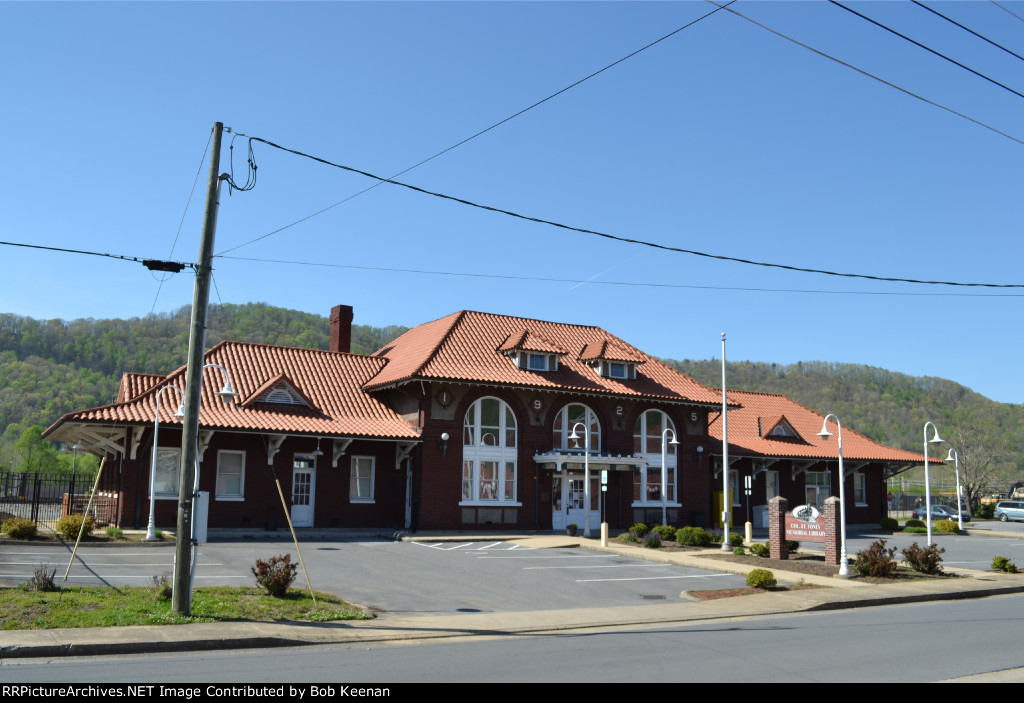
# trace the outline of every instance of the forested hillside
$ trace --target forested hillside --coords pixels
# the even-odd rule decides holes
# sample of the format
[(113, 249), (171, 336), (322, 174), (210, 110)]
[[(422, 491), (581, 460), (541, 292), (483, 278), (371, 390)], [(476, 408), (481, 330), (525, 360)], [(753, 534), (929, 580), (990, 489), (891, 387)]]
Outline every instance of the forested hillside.
[[(729, 388), (783, 394), (822, 414), (835, 413), (845, 426), (886, 445), (922, 453), (925, 422), (934, 422), (947, 443), (932, 450), (931, 455), (945, 457), (951, 445), (959, 452), (962, 477), (966, 476), (972, 496), (983, 488), (1005, 490), (1007, 485), (1024, 479), (1024, 406), (995, 402), (955, 382), (941, 378), (917, 377), (864, 365), (812, 361), (787, 365), (759, 362), (728, 362), (725, 379)], [(721, 386), (721, 360), (664, 360), (673, 367), (703, 383), (717, 388)]]
[[(128, 319), (91, 319), (42, 321), (9, 313), (0, 314), (0, 427), (5, 428), (0, 440), (0, 468), (60, 469), (65, 465), (70, 468), (71, 459), (36, 450), (30, 431), (19, 450), (16, 445), (33, 425), (44, 429), (66, 412), (113, 402), (122, 374), (126, 371), (166, 374), (185, 364), (192, 306), (185, 306), (173, 312)], [(256, 303), (211, 305), (208, 317), (207, 347), (226, 339), (289, 346), (326, 349), (329, 341), (329, 321), (326, 317)], [(404, 332), (406, 328), (352, 325), (352, 352), (371, 353)]]
[[(45, 428), (64, 413), (113, 401), (123, 371), (167, 374), (184, 363), (187, 352), (191, 308), (184, 307), (174, 312), (124, 320), (40, 321), (12, 314), (0, 314), (0, 427), (6, 428), (0, 440), (0, 468), (52, 468), (59, 464), (70, 466), (70, 458), (39, 450), (32, 426)], [(864, 365), (810, 362), (785, 365), (757, 362), (729, 362), (726, 381), (731, 388), (784, 394), (823, 414), (835, 413), (846, 426), (890, 446), (921, 452), (924, 422), (932, 420), (960, 454), (962, 469), (977, 476), (975, 483), (998, 487), (1024, 476), (1024, 406), (994, 402), (954, 382), (937, 378), (919, 378)], [(257, 304), (211, 304), (207, 347), (226, 339), (259, 343), (327, 349), (330, 325), (326, 317)], [(381, 328), (353, 325), (352, 352), (370, 354), (406, 330), (392, 325)], [(666, 360), (670, 365), (708, 385), (718, 387), (721, 381), (720, 361)]]

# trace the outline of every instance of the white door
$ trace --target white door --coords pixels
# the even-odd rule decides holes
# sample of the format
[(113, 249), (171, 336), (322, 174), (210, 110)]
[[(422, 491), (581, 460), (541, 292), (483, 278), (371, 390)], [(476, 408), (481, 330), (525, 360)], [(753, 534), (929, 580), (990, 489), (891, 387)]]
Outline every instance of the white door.
[(291, 520), (294, 527), (313, 527), (315, 498), (315, 471), (313, 458), (296, 457), (293, 470), (291, 510)]

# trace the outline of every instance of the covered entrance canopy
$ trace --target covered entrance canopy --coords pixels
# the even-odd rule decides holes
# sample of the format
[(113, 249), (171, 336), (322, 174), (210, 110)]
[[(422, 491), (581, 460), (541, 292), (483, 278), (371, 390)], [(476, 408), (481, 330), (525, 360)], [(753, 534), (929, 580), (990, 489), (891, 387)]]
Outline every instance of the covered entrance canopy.
[(553, 529), (563, 529), (570, 524), (585, 525), (587, 511), (585, 479), (584, 473), (587, 463), (591, 471), (590, 508), (591, 520), (598, 523), (600, 514), (600, 470), (630, 472), (644, 469), (648, 464), (647, 458), (639, 456), (626, 456), (594, 452), (587, 453), (583, 450), (554, 450), (533, 456), (539, 470), (553, 472), (551, 501)]

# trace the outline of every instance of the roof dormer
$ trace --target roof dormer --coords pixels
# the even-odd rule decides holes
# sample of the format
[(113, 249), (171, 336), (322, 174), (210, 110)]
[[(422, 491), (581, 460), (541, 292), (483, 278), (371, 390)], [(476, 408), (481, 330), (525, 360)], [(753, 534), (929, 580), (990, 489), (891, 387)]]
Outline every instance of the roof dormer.
[(566, 350), (559, 345), (533, 332), (525, 329), (509, 336), (503, 344), (498, 348), (499, 352), (511, 358), (518, 368), (522, 370), (538, 372), (553, 372), (558, 370), (560, 356), (567, 354)]
[(587, 343), (581, 352), (579, 359), (594, 368), (598, 375), (604, 378), (623, 380), (632, 380), (636, 378), (636, 371), (639, 364), (645, 363), (646, 359), (642, 355), (635, 351), (616, 344), (608, 340), (602, 340), (597, 342)]
[(783, 414), (778, 416), (764, 418), (758, 417), (759, 433), (762, 438), (793, 440), (802, 440), (802, 438)]
[(270, 379), (262, 385), (242, 403), (242, 407), (250, 407), (254, 404), (259, 403), (304, 407), (319, 411), (308, 397), (298, 389), (297, 385), (283, 373)]

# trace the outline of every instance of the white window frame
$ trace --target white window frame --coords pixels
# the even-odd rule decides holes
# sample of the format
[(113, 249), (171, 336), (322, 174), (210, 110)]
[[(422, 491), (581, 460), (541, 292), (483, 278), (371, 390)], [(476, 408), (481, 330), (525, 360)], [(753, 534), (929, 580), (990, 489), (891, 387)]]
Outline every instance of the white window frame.
[[(215, 499), (219, 501), (244, 501), (245, 469), (245, 452), (236, 450), (219, 450), (217, 453), (217, 466), (215, 490)], [(227, 455), (236, 456), (240, 456), (240, 463), (238, 475), (238, 493), (234, 492), (222, 491), (222, 477), (227, 478), (233, 474), (222, 473), (222, 458)]]
[[(478, 399), (467, 409), (463, 425), (463, 460), (461, 468), (460, 493), (460, 506), (521, 506), (517, 499), (518, 481), (518, 421), (513, 410), (504, 400), (491, 396), (485, 396)], [(498, 418), (497, 435), (492, 431), (484, 432), (483, 417), (483, 403), (491, 401), (498, 402)], [(493, 467), (495, 473), (491, 479), (486, 476)], [(493, 437), (495, 441), (491, 443), (486, 442), (484, 437)], [(493, 497), (485, 496), (490, 490), (494, 493)], [(489, 430), (496, 429), (491, 425), (486, 425)], [(467, 423), (472, 415), (472, 424)]]
[(533, 371), (546, 372), (550, 370), (550, 355), (531, 352), (526, 352), (527, 364), (526, 366), (527, 370)]
[[(670, 428), (674, 437), (679, 440), (678, 431), (674, 422), (665, 412), (657, 409), (649, 409), (640, 414), (634, 426), (634, 453), (644, 457), (648, 463), (647, 467), (639, 469), (633, 478), (634, 487), (639, 483), (641, 499), (633, 501), (632, 505), (638, 507), (656, 507), (661, 505), (660, 486), (656, 495), (649, 493), (648, 478), (648, 471), (656, 471), (660, 485), (661, 457), (660, 444), (662, 437), (658, 436), (658, 450), (654, 452), (647, 451), (648, 445), (648, 413), (660, 413), (662, 432), (666, 428)], [(679, 501), (678, 446), (667, 445), (665, 459), (666, 470), (669, 476), (670, 490), (666, 496), (666, 504), (671, 507), (682, 507)], [(639, 438), (640, 450), (636, 451), (636, 443)]]
[[(153, 477), (155, 499), (160, 500), (177, 499), (179, 490), (180, 452), (180, 447), (159, 447), (155, 449), (157, 458), (155, 475)], [(156, 486), (169, 485), (173, 487), (169, 490), (155, 490)], [(168, 458), (173, 461), (173, 471), (169, 467)], [(161, 481), (161, 475), (168, 477)]]
[[(351, 456), (350, 473), (349, 498), (351, 503), (355, 503), (370, 504), (375, 503), (375, 456)], [(358, 480), (368, 478), (362, 475), (362, 471), (366, 469), (366, 466), (359, 466), (365, 462), (369, 462), (369, 496), (362, 496), (356, 495), (358, 491)]]
[[(582, 438), (574, 442), (568, 439), (573, 433), (573, 427), (576, 423), (569, 423), (569, 408), (573, 406), (579, 406), (585, 409), (583, 424), (587, 427), (590, 434), (590, 452), (599, 452), (601, 443), (601, 425), (597, 415), (590, 407), (582, 403), (569, 403), (562, 407), (558, 412), (552, 428), (552, 439), (554, 445), (554, 426), (561, 422), (561, 428), (557, 430), (560, 434), (558, 445), (553, 447), (555, 450), (586, 449), (586, 441)], [(596, 426), (596, 430), (592, 429)], [(579, 446), (575, 446), (578, 442)]]
[(857, 506), (867, 506), (868, 504), (867, 498), (866, 475), (860, 472), (853, 472), (853, 488), (854, 504)]

